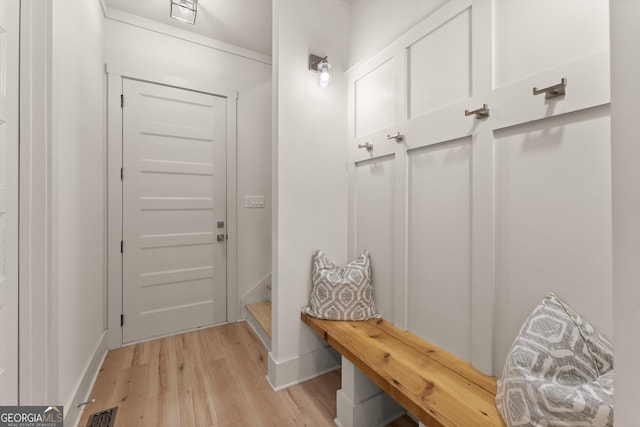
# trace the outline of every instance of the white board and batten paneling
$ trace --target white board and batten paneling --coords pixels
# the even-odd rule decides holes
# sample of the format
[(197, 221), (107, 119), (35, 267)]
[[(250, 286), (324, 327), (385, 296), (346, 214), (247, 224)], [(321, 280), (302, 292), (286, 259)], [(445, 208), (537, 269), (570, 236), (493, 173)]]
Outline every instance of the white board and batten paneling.
[(394, 167), (395, 161), (393, 156), (385, 156), (367, 161), (360, 162), (354, 170), (357, 199), (355, 201), (355, 224), (360, 224), (361, 229), (368, 231), (356, 236), (358, 251), (368, 250), (372, 253), (380, 254), (385, 253), (384, 257), (378, 256), (372, 266), (372, 275), (374, 279), (374, 292), (377, 297), (376, 302), (378, 310), (388, 316), (392, 316), (394, 312), (395, 289), (392, 285), (395, 279), (394, 274), (394, 246), (393, 242), (395, 193), (394, 180)]
[[(471, 137), (466, 137), (459, 140), (426, 146), (409, 151), (407, 213), (408, 218), (407, 253), (407, 281), (412, 285), (407, 288), (407, 328), (422, 336), (428, 336), (435, 341), (443, 343), (453, 352), (466, 359), (470, 357), (469, 351), (470, 297), (470, 266), (471, 162)], [(448, 328), (432, 328), (434, 324), (448, 325)]]
[[(373, 256), (375, 301), (385, 317), (467, 360), (485, 372), (500, 376), (507, 352), (524, 319), (549, 290), (555, 292), (612, 339), (610, 124), (609, 117), (608, 2), (602, 0), (557, 2), (450, 0), (389, 46), (348, 71), (350, 182), (349, 247), (351, 255), (368, 248)], [(549, 99), (532, 91), (558, 84), (565, 78), (567, 94)], [(479, 118), (464, 113), (481, 107), (487, 103), (489, 117)], [(387, 137), (400, 132), (402, 141)], [(369, 142), (374, 149), (357, 148)]]

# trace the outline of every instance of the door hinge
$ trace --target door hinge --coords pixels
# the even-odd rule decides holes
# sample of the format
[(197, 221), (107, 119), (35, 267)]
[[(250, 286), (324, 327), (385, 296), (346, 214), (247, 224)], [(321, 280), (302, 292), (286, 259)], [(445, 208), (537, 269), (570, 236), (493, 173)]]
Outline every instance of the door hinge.
[(123, 180), (124, 173), (123, 172), (123, 168), (121, 168), (120, 173), (121, 180)]
[(120, 244), (121, 248), (121, 253), (123, 253), (124, 249), (124, 243), (122, 239), (121, 242), (121, 246)]
[(121, 328), (124, 324), (124, 314), (121, 314), (120, 318), (120, 322)]
[(124, 104), (124, 96), (125, 95), (121, 94), (121, 108), (123, 108)]

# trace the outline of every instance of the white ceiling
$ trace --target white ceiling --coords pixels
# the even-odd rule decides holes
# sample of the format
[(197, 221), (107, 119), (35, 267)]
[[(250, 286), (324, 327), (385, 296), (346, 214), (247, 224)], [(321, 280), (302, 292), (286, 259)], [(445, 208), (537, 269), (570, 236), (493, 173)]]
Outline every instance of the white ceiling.
[(195, 25), (184, 23), (170, 18), (170, 0), (105, 0), (109, 8), (117, 9), (152, 20), (196, 33), (227, 43), (265, 54), (271, 55), (272, 50), (271, 41), (272, 0), (198, 0), (197, 16)]

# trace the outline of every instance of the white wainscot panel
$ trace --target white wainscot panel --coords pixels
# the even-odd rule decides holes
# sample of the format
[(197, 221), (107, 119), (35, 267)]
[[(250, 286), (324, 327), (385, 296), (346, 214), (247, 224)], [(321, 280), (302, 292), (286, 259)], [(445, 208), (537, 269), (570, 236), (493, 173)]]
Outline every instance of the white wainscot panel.
[(354, 86), (355, 96), (355, 127), (356, 137), (362, 136), (377, 130), (380, 130), (393, 124), (395, 119), (394, 114), (395, 79), (394, 72), (394, 60), (391, 59), (371, 71), (356, 81)]
[(414, 117), (432, 110), (464, 100), (471, 96), (471, 12), (469, 8), (462, 12), (412, 45), (408, 48), (409, 74), (408, 96), (410, 101), (410, 116)]
[(471, 138), (466, 138), (413, 150), (409, 154), (408, 276), (408, 329), (466, 360), (470, 360), (470, 280)]
[(393, 155), (357, 163), (355, 169), (355, 246), (358, 253), (364, 250), (369, 250), (372, 258), (372, 268), (374, 296), (377, 309), (386, 318), (392, 320), (394, 316), (394, 289), (395, 285), (394, 254), (394, 184), (395, 178), (394, 157)]
[(601, 0), (540, 0), (536, 1), (522, 0), (502, 0), (493, 2), (494, 12), (494, 83), (496, 88), (559, 66), (609, 48), (609, 2)]
[(552, 291), (581, 314), (607, 337), (612, 339), (612, 249), (610, 123), (608, 107), (604, 106), (502, 130), (495, 133), (495, 154), (496, 294), (494, 372), (501, 375), (506, 355), (523, 322), (548, 291)]

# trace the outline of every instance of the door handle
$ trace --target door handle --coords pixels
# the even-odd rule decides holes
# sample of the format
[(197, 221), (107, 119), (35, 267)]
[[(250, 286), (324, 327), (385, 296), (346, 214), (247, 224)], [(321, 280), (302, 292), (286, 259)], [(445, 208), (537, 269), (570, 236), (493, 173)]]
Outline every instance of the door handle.
[(218, 234), (217, 237), (217, 241), (219, 242), (223, 242), (227, 239), (226, 238), (225, 234)]

